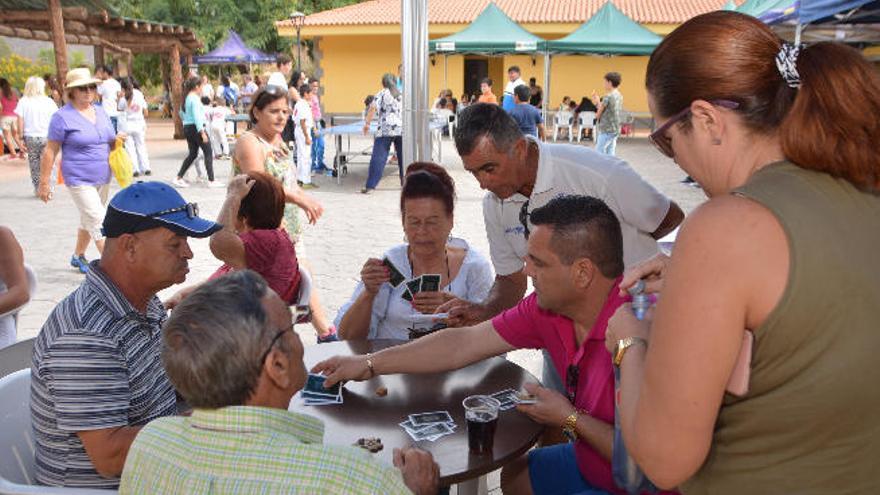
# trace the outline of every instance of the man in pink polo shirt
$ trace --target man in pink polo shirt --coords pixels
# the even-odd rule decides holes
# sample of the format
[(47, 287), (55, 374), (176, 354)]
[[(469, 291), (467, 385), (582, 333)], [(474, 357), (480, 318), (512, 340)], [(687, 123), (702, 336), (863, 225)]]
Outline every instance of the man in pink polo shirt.
[(607, 320), (626, 299), (619, 296), (618, 285), (624, 267), (621, 229), (616, 216), (601, 199), (583, 196), (562, 196), (531, 212), (530, 221), (534, 227), (529, 238), (525, 272), (533, 281), (535, 292), (510, 309), (491, 320), (472, 327), (445, 329), (410, 343), (364, 356), (334, 357), (316, 365), (312, 371), (327, 373), (327, 387), (342, 380), (363, 380), (379, 374), (410, 373), (429, 373), (461, 368), (475, 362), (519, 348), (546, 349), (566, 384), (566, 395), (534, 384), (525, 387), (538, 398), (535, 405), (521, 405), (516, 408), (541, 424), (569, 428), (575, 442), (536, 449), (507, 465), (502, 472), (503, 493), (589, 494), (622, 493), (613, 483), (610, 462), (613, 436), (614, 386), (611, 358), (604, 345)]

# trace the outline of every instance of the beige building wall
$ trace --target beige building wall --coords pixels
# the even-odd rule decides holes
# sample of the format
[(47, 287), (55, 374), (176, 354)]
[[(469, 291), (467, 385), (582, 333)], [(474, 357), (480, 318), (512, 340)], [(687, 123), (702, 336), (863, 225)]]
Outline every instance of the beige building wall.
[[(399, 35), (372, 34), (347, 36), (322, 36), (319, 45), (320, 55), (317, 59), (321, 70), (321, 81), (324, 91), (322, 102), (326, 113), (360, 113), (363, 109), (363, 100), (367, 95), (377, 93), (381, 88), (381, 76), (387, 72), (396, 73), (401, 60)], [(578, 100), (594, 91), (603, 94), (603, 77), (606, 72), (616, 71), (621, 73), (623, 81), (621, 88), (625, 109), (636, 112), (648, 112), (644, 81), (648, 57), (632, 57), (570, 56), (553, 56), (551, 68), (550, 108), (555, 109), (566, 95)], [(462, 94), (464, 86), (464, 55), (443, 56), (435, 54), (429, 67), (429, 105), (442, 89), (450, 88), (457, 99)], [(544, 57), (540, 53), (534, 57), (527, 55), (489, 57), (489, 75), (494, 81), (493, 91), (500, 98), (507, 81), (506, 69), (512, 65), (520, 66), (524, 80), (536, 77), (539, 85), (543, 85)]]

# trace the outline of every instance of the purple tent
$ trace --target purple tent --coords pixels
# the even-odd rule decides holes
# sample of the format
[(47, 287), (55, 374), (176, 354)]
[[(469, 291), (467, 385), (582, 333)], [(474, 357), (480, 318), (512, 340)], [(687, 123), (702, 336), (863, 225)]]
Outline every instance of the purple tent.
[(270, 63), (276, 60), (276, 56), (266, 54), (256, 49), (248, 47), (237, 33), (229, 29), (229, 35), (222, 45), (214, 50), (206, 54), (193, 57), (193, 62), (200, 65), (223, 64), (254, 63)]

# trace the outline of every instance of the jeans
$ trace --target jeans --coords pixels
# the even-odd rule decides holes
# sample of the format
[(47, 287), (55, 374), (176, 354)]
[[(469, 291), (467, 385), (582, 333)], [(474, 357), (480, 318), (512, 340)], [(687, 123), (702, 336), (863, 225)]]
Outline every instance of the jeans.
[(118, 123), (118, 117), (116, 116), (110, 116), (109, 118), (114, 129), (114, 132), (118, 133), (119, 132)]
[(606, 133), (600, 132), (597, 134), (596, 145), (596, 150), (600, 153), (612, 156), (615, 156), (616, 149), (616, 145), (619, 134), (613, 133)]
[(326, 169), (324, 161), (324, 151), (325, 145), (324, 140), (324, 136), (319, 134), (320, 124), (316, 122), (316, 126), (313, 130), (312, 134), (311, 165), (311, 170), (314, 172), (320, 172)]
[(204, 155), (204, 161), (208, 179), (213, 182), (214, 178), (213, 163), (213, 158), (210, 140), (203, 141), (199, 130), (192, 124), (184, 125), (184, 133), (188, 146), (188, 155), (184, 160), (177, 175), (180, 179), (185, 175), (188, 169), (198, 155), (199, 149), (201, 149)]
[(534, 495), (552, 494), (557, 495), (575, 494), (580, 495), (607, 495), (607, 492), (592, 485), (584, 479), (576, 460), (573, 443), (565, 443), (536, 449), (528, 451), (528, 465), (530, 481)]
[(367, 189), (375, 189), (382, 177), (392, 142), (395, 148), (395, 153), (397, 157), (401, 183), (403, 178), (403, 166), (401, 158), (402, 146), (402, 136), (377, 136), (374, 141), (366, 186)]

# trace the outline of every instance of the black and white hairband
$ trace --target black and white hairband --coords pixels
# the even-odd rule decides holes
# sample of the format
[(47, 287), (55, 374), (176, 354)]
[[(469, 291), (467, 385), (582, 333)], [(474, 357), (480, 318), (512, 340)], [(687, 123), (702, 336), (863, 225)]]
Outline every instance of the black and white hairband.
[(794, 45), (784, 41), (775, 59), (778, 70), (788, 86), (795, 89), (801, 87), (801, 80), (797, 68), (797, 59), (803, 45)]

